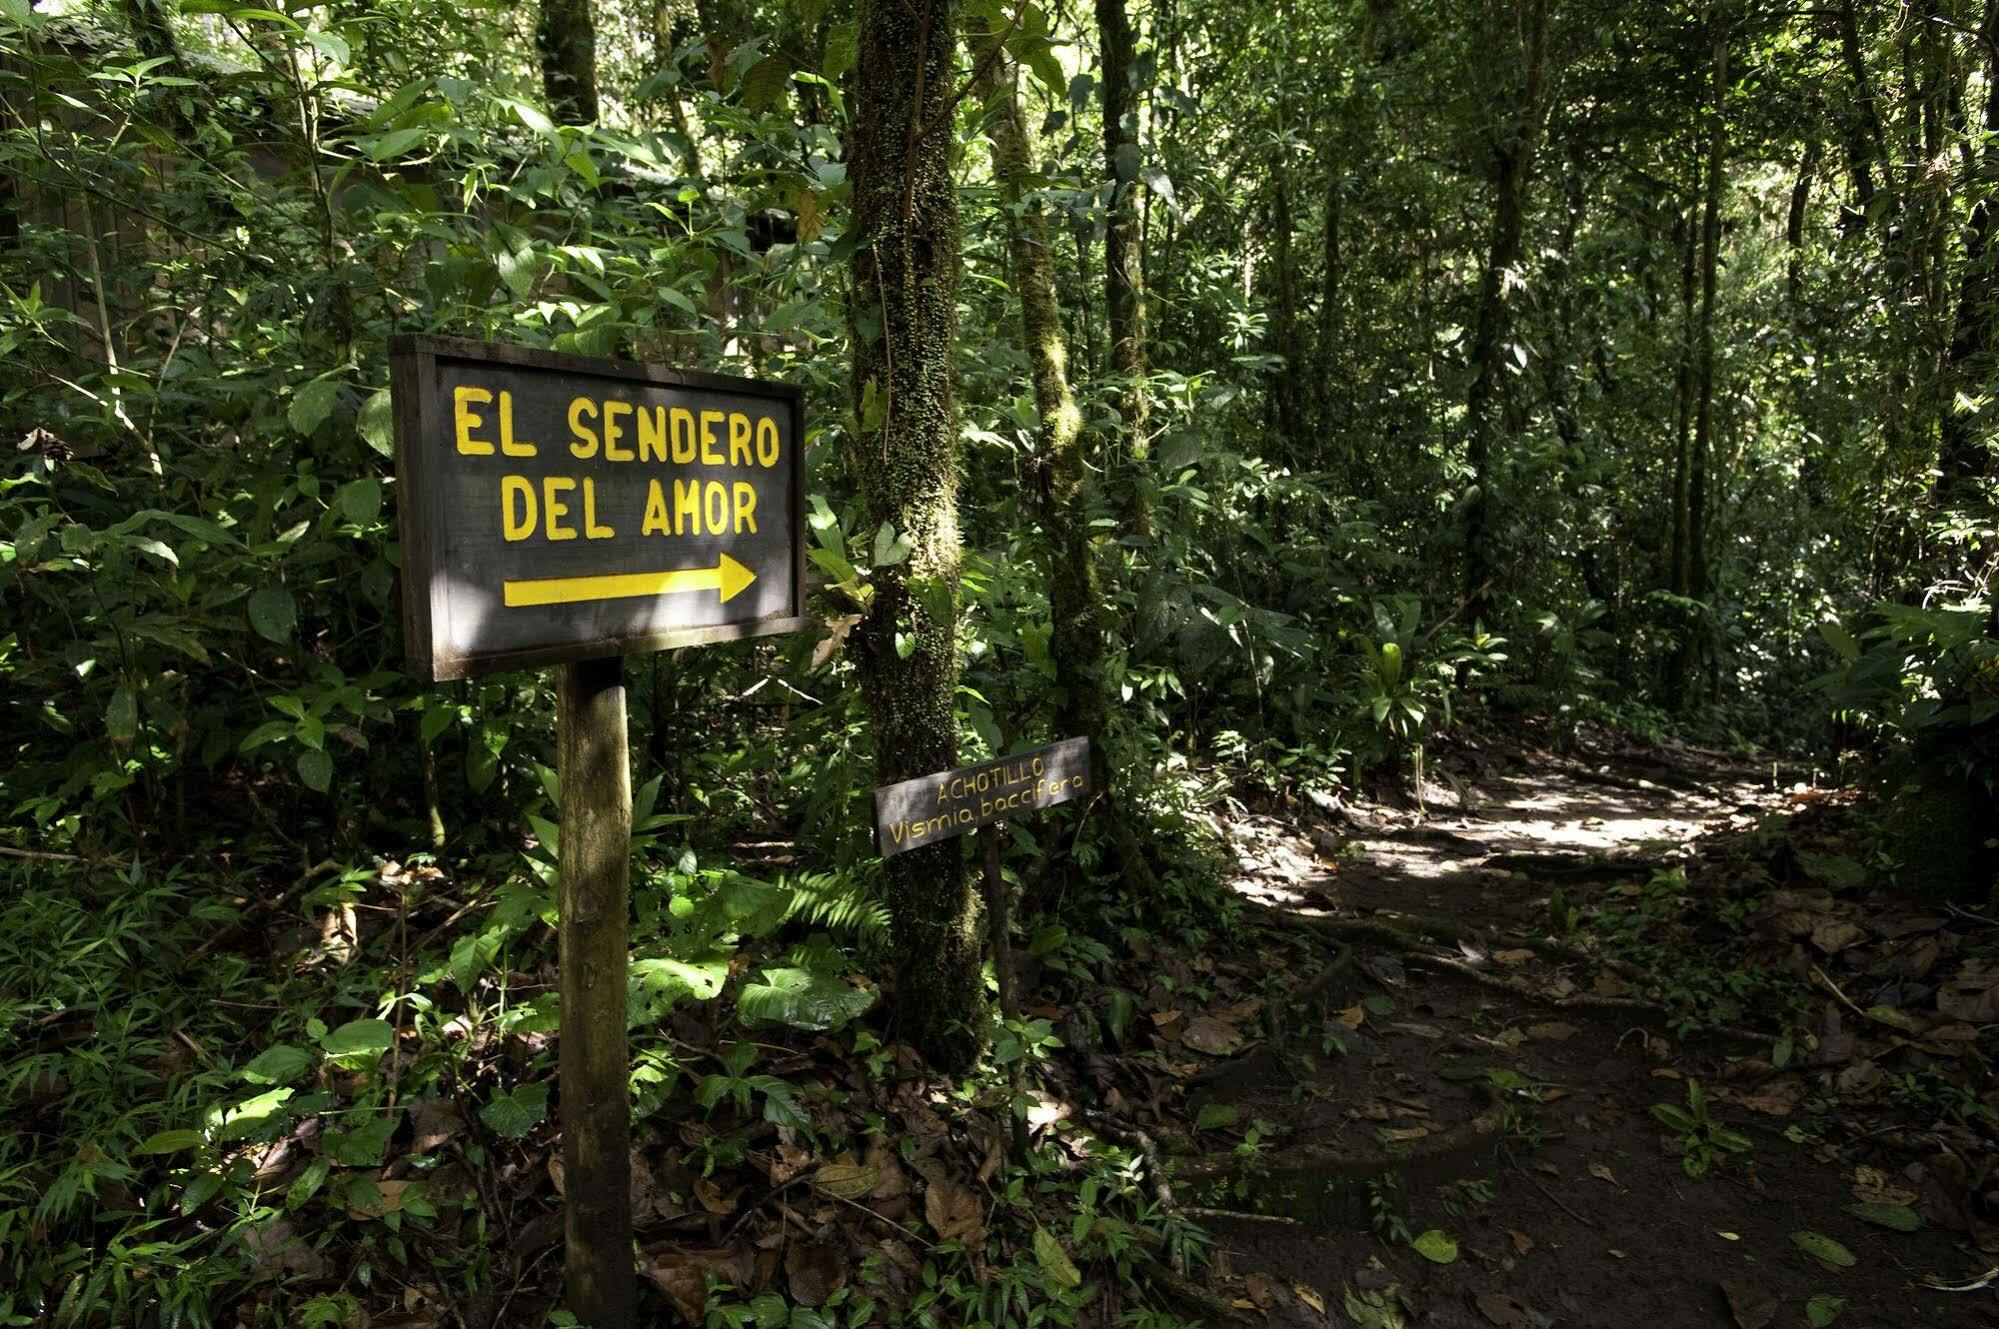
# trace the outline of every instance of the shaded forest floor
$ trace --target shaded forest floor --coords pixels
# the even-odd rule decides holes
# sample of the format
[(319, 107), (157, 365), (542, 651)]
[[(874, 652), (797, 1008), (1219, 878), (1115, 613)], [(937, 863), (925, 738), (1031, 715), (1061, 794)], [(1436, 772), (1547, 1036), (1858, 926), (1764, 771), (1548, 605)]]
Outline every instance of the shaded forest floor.
[[(1999, 1265), (1992, 1155), (1998, 1100), (1982, 1062), (1980, 1028), (1999, 1018), (1999, 923), (1899, 896), (1874, 880), (1862, 811), (1849, 794), (1772, 791), (1773, 773), (1682, 750), (1559, 756), (1526, 743), (1496, 753), (1459, 749), (1425, 811), (1322, 803), (1247, 816), (1228, 827), (1240, 870), (1232, 883), (1276, 946), (1306, 934), (1336, 960), (1294, 989), (1310, 1009), (1272, 1026), (1289, 1030), (1176, 1080), (1155, 1135), (1179, 1159), (1180, 1197), (1214, 1234), (1234, 1305), (1274, 1324), (1487, 1326), (1999, 1324), (1994, 1292), (1938, 1290)], [(1189, 1021), (1180, 1042), (1200, 1050), (1229, 1040)], [(1294, 954), (1273, 949), (1245, 963), (1290, 968)]]
[[(1009, 1163), (1005, 1061), (955, 1081), (932, 1076), (895, 1038), (893, 998), (860, 973), (811, 978), (784, 1023), (746, 1023), (739, 998), (756, 966), (799, 964), (798, 927), (747, 944), (721, 995), (634, 1022), (634, 1050), (647, 1083), (631, 1159), (647, 1323), (813, 1326), (869, 1323), (1012, 1324), (1060, 1299), (1081, 1325), (1356, 1324), (1364, 1329), (1999, 1324), (1993, 1290), (1947, 1291), (1999, 1265), (1998, 1101), (1985, 1062), (1999, 1014), (1999, 921), (1901, 895), (1883, 880), (1868, 804), (1851, 794), (1791, 790), (1765, 770), (1686, 750), (1553, 748), (1530, 726), (1441, 755), (1423, 806), (1226, 800), (1206, 814), (1225, 851), (1226, 921), (1080, 937), (1031, 912), (1015, 953), (1027, 1017), (999, 1045), (1033, 1065), (1031, 1157)], [(173, 1305), (200, 1306), (219, 1323), (483, 1329), (546, 1324), (561, 1295), (561, 1171), (552, 1100), (553, 1029), (533, 1001), (555, 982), (545, 930), (485, 978), (454, 982), (467, 909), (429, 875), (382, 864), (289, 932), (202, 901), (240, 886), (183, 873), (140, 895), (109, 869), (62, 865), (16, 912), (31, 923), (70, 898), (86, 945), (15, 937), (12, 973), (43, 975), (5, 1050), (0, 1119), (21, 1162), (0, 1175), (17, 1226), (2, 1228), (0, 1305), (32, 1322), (56, 1303), (118, 1307), (57, 1322), (151, 1323)], [(306, 1020), (311, 1011), (367, 1014), (385, 976), (409, 976), (424, 1005), (411, 1022)], [(99, 1142), (146, 1138), (114, 1157)]]

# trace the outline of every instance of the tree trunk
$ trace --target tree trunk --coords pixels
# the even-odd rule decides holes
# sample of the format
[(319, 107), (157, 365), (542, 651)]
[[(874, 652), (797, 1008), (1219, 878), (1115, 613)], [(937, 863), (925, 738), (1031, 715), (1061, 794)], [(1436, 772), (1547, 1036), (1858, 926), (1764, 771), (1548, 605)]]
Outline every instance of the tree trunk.
[(1508, 275), (1521, 256), (1528, 188), (1545, 98), (1548, 0), (1514, 0), (1509, 9), (1516, 22), (1525, 13), (1520, 92), (1511, 112), (1512, 123), (1501, 127), (1496, 148), (1493, 220), (1470, 352), (1472, 378), (1467, 400), (1468, 449), (1473, 489), (1468, 501), (1464, 549), (1465, 595), (1476, 611), (1490, 602), (1490, 591), (1496, 572), (1491, 546), (1493, 449), (1503, 425), (1502, 353), (1509, 329), (1510, 301)]
[(1945, 406), (1940, 438), (1938, 499), (1953, 504), (1973, 496), (1976, 481), (1991, 474), (1994, 455), (1979, 430), (1978, 413), (1957, 404), (1959, 397), (1974, 401), (1983, 395), (1993, 373), (1995, 344), (1999, 342), (1999, 267), (1992, 250), (1994, 219), (1993, 181), (1999, 177), (1999, 155), (1993, 145), (1999, 133), (1999, 0), (1986, 0), (1980, 38), (1986, 54), (1984, 125), (1986, 133), (1965, 240), (1965, 250), (1946, 368)]
[[(1135, 465), (1147, 455), (1149, 404), (1145, 380), (1149, 370), (1146, 334), (1139, 190), (1140, 145), (1136, 140), (1136, 102), (1132, 88), (1136, 62), (1134, 33), (1123, 0), (1095, 0), (1101, 47), (1101, 99), (1106, 167), (1113, 191), (1106, 233), (1106, 302), (1112, 371), (1119, 377), (1118, 408), (1126, 435), (1126, 453)], [(1149, 523), (1143, 487), (1134, 474), (1126, 500), (1126, 519), (1141, 532)]]
[(1300, 451), (1304, 433), (1301, 416), (1300, 397), (1301, 376), (1307, 369), (1301, 361), (1297, 292), (1291, 245), (1293, 226), (1288, 190), (1281, 161), (1272, 167), (1275, 178), (1272, 217), (1273, 262), (1277, 289), (1277, 312), (1272, 326), (1274, 349), (1286, 362), (1275, 386), (1278, 427), (1286, 454), (1296, 466), (1301, 464)]
[(1848, 116), (1848, 156), (1856, 193), (1855, 228), (1864, 228), (1871, 219), (1876, 188), (1873, 173), (1876, 165), (1882, 170), (1886, 184), (1887, 162), (1886, 139), (1862, 42), (1854, 0), (1846, 0), (1838, 16), (1842, 55), (1852, 87)]
[[(995, 173), (1003, 192), (1010, 266), (1037, 407), (1039, 451), (1047, 472), (1047, 522), (1056, 547), (1048, 569), (1052, 632), (1049, 647), (1060, 689), (1056, 720), (1061, 736), (1090, 736), (1096, 788), (1114, 797), (1116, 790), (1109, 759), (1110, 702), (1107, 685), (1103, 598), (1091, 538), (1082, 419), (1071, 388), (1047, 213), (1040, 199), (1021, 190), (1033, 159), (1033, 134), (1020, 101), (1015, 65), (1001, 75), (995, 33), (973, 38), (973, 60), (985, 71), (979, 93), (987, 103)], [(1136, 899), (1149, 899), (1158, 888), (1136, 833), (1118, 802), (1108, 804), (1109, 827), (1125, 887)]]
[(599, 117), (596, 75), (596, 38), (589, 0), (541, 0), (536, 27), (537, 52), (543, 79), (545, 98), (551, 118), (561, 125), (593, 124)]
[[(875, 569), (868, 613), (851, 638), (872, 730), (878, 776), (884, 784), (956, 765), (956, 631), (960, 554), (956, 506), (957, 438), (953, 355), (960, 236), (952, 162), (953, 6), (950, 0), (862, 0), (847, 156), (853, 185), (851, 222), (861, 242), (851, 261), (848, 296), (854, 408), (864, 426), (852, 436), (849, 457), (870, 532), (885, 523), (911, 547), (904, 564)], [(893, 857), (886, 864), (900, 1031), (940, 1070), (969, 1066), (982, 1044), (981, 950), (975, 897), (956, 839)], [(914, 579), (927, 581), (945, 606), (945, 620), (935, 620), (908, 587)]]
[[(1705, 601), (1711, 589), (1707, 555), (1708, 469), (1714, 443), (1716, 382), (1715, 359), (1715, 318), (1720, 240), (1720, 208), (1726, 181), (1726, 93), (1728, 77), (1728, 18), (1725, 0), (1716, 0), (1708, 14), (1713, 33), (1700, 251), (1700, 299), (1694, 371), (1694, 413), (1692, 446), (1687, 468), (1686, 547), (1686, 597)], [(1697, 621), (1690, 618), (1684, 624), (1675, 681), (1680, 696), (1690, 695), (1700, 663), (1703, 634)]]
[[(706, 174), (699, 143), (683, 102), (683, 78), (666, 86), (662, 95), (672, 125), (681, 142), (680, 149), (685, 171), (692, 180), (702, 180)], [(678, 18), (669, 0), (655, 0), (652, 22), (652, 32), (654, 44), (653, 69), (656, 73), (675, 65), (678, 49), (689, 34), (684, 18)]]
[[(1696, 295), (1699, 275), (1698, 244), (1689, 201), (1674, 227), (1681, 254), (1680, 309), (1681, 343), (1675, 371), (1675, 422), (1668, 588), (1675, 596), (1688, 597), (1691, 592), (1690, 552), (1691, 548), (1690, 464), (1696, 381), (1695, 365), (1697, 354)], [(1696, 162), (1693, 191), (1698, 194), (1703, 176)]]
[(1817, 170), (1821, 149), (1820, 139), (1813, 137), (1804, 145), (1797, 176), (1790, 193), (1786, 229), (1787, 256), (1786, 271), (1786, 288), (1789, 301), (1795, 308), (1800, 298), (1802, 286), (1802, 266), (1805, 249), (1805, 235), (1814, 176)]

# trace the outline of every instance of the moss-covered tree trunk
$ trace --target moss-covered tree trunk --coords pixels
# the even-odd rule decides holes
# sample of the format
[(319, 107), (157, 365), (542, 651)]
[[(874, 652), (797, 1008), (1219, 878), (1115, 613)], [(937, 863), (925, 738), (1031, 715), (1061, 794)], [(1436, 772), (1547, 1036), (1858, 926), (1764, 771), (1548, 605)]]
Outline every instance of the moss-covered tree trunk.
[[(951, 131), (955, 38), (951, 0), (862, 0), (847, 156), (853, 188), (851, 224), (861, 241), (850, 264), (848, 300), (854, 408), (861, 426), (851, 440), (850, 459), (870, 532), (886, 524), (911, 547), (905, 562), (876, 570), (868, 612), (851, 639), (870, 719), (879, 778), (884, 784), (956, 765), (956, 630), (960, 547), (956, 508), (957, 419), (953, 387), (953, 350), (959, 247)], [(982, 990), (977, 911), (957, 840), (949, 840), (891, 858), (886, 864), (895, 955), (897, 1019), (901, 1032), (941, 1069), (961, 1069), (978, 1052)], [(940, 623), (911, 592), (912, 579), (935, 592), (921, 598), (946, 612)]]
[[(1145, 325), (1142, 222), (1139, 205), (1141, 151), (1136, 132), (1137, 102), (1132, 90), (1136, 63), (1135, 37), (1124, 0), (1095, 0), (1100, 40), (1100, 87), (1106, 171), (1113, 189), (1106, 232), (1106, 303), (1112, 370), (1119, 377), (1118, 409), (1125, 428), (1127, 454), (1136, 464), (1147, 454), (1149, 403), (1145, 379), (1150, 370)], [(1143, 489), (1134, 479), (1127, 500), (1127, 520), (1141, 530), (1149, 523)]]
[(1977, 401), (1993, 373), (1995, 350), (1999, 350), (1999, 254), (1994, 254), (1993, 237), (1995, 216), (1994, 181), (1999, 178), (1999, 152), (1992, 146), (1999, 133), (1999, 0), (1986, 0), (1981, 27), (1981, 43), (1987, 53), (1983, 123), (1985, 138), (1978, 154), (1975, 193), (1965, 233), (1963, 263), (1946, 369), (1949, 380), (1941, 429), (1938, 496), (1948, 504), (1974, 497), (1977, 480), (1992, 473), (1991, 446), (1979, 429), (1981, 411), (1957, 404), (1958, 399)]
[(543, 79), (545, 98), (551, 118), (561, 124), (589, 124), (599, 119), (596, 71), (596, 38), (589, 0), (541, 0), (536, 27), (536, 48)]
[(1110, 719), (1102, 590), (1092, 543), (1082, 418), (1071, 388), (1048, 218), (1041, 201), (1021, 189), (1033, 158), (1033, 135), (1019, 97), (1017, 68), (1006, 65), (995, 48), (1000, 33), (974, 34), (970, 42), (977, 67), (983, 71), (978, 92), (986, 103), (995, 174), (1002, 188), (1007, 221), (1009, 268), (1018, 301), (1039, 421), (1038, 440), (1048, 479), (1046, 517), (1055, 550), (1048, 572), (1052, 625), (1050, 649), (1061, 688), (1056, 720), (1062, 736), (1090, 736), (1097, 787), (1112, 796), (1107, 815), (1123, 881), (1128, 891), (1144, 899), (1157, 885), (1132, 822), (1117, 801), (1107, 742)]

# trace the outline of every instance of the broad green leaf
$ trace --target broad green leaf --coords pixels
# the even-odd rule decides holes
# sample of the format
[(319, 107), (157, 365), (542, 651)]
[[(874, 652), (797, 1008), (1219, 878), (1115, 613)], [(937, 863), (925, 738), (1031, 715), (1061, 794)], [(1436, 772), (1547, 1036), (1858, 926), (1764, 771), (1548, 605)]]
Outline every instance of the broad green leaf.
[(394, 1030), (388, 1023), (379, 1019), (361, 1019), (348, 1022), (330, 1031), (320, 1039), (321, 1046), (332, 1063), (343, 1069), (364, 1069), (373, 1065), (392, 1045)]
[(837, 83), (844, 74), (856, 64), (858, 55), (858, 26), (853, 20), (834, 25), (829, 31), (820, 73), (830, 82)]
[(1411, 1242), (1412, 1247), (1427, 1260), (1439, 1264), (1450, 1264), (1458, 1258), (1459, 1248), (1455, 1240), (1441, 1230), (1432, 1228), (1423, 1232)]
[(370, 395), (357, 413), (356, 428), (362, 439), (375, 451), (386, 458), (392, 456), (394, 451), (393, 406), (390, 392), (385, 388)]
[(1064, 1289), (1076, 1289), (1082, 1280), (1080, 1272), (1057, 1238), (1038, 1223), (1034, 1232), (1033, 1245), (1036, 1261), (1050, 1282)]
[(1839, 1319), (1845, 1307), (1845, 1299), (1829, 1294), (1821, 1293), (1813, 1296), (1806, 1303), (1805, 1310), (1807, 1322), (1811, 1329), (1826, 1329)]
[(1834, 1239), (1813, 1231), (1805, 1230), (1791, 1233), (1793, 1242), (1808, 1255), (1838, 1267), (1851, 1267), (1857, 1263), (1856, 1258), (1843, 1244)]
[(497, 1093), (479, 1112), (480, 1120), (496, 1134), (507, 1139), (524, 1138), (546, 1115), (549, 1086), (544, 1082), (521, 1085), (512, 1090)]
[(220, 1118), (217, 1138), (224, 1142), (246, 1138), (264, 1129), (283, 1113), (284, 1106), (293, 1096), (295, 1091), (289, 1087), (276, 1087), (241, 1101), (224, 1111)]
[(1205, 1131), (1230, 1126), (1237, 1121), (1239, 1114), (1237, 1108), (1229, 1104), (1209, 1102), (1202, 1105), (1197, 1114), (1195, 1125), (1197, 1131)]
[(552, 142), (560, 142), (561, 134), (553, 122), (541, 110), (522, 100), (511, 97), (498, 97), (498, 101), (509, 110), (528, 128)]
[(274, 642), (283, 643), (288, 641), (297, 624), (297, 609), (295, 599), (284, 585), (272, 583), (260, 588), (251, 595), (248, 602), (248, 613), (251, 625), (260, 635)]
[(136, 735), (138, 718), (136, 692), (128, 685), (121, 683), (114, 692), (104, 716), (107, 734), (114, 742), (121, 744), (130, 744)]
[(398, 1112), (375, 1114), (349, 1130), (329, 1129), (322, 1140), (323, 1151), (337, 1163), (355, 1167), (371, 1167), (381, 1163), (402, 1114)]
[(1922, 1226), (1922, 1220), (1914, 1210), (1904, 1205), (1892, 1204), (1854, 1203), (1848, 1206), (1846, 1211), (1863, 1220), (1878, 1226), (1901, 1232), (1914, 1232)]
[(761, 981), (745, 985), (738, 999), (738, 1016), (745, 1024), (778, 1023), (801, 1029), (829, 1030), (845, 1024), (871, 1008), (877, 995), (872, 988), (856, 987), (837, 976), (796, 968), (772, 968), (764, 971)]
[(250, 1083), (268, 1085), (286, 1084), (293, 1081), (314, 1062), (314, 1054), (308, 1050), (294, 1045), (280, 1043), (266, 1049), (239, 1070), (239, 1076)]
[(341, 385), (337, 379), (324, 378), (312, 381), (296, 391), (288, 408), (287, 417), (293, 428), (302, 435), (310, 436), (315, 433), (331, 413)]
[(370, 476), (354, 480), (342, 485), (335, 495), (335, 505), (354, 524), (364, 526), (373, 524), (380, 515), (382, 504), (382, 486), (379, 478)]
[(367, 147), (368, 154), (373, 161), (382, 162), (402, 155), (417, 144), (424, 141), (433, 131), (430, 126), (413, 126), (395, 130), (375, 138)]
[(759, 113), (770, 111), (781, 95), (792, 71), (791, 60), (781, 55), (769, 55), (760, 60), (745, 73), (740, 88), (740, 96), (745, 107)]
[(206, 1141), (201, 1132), (189, 1129), (176, 1129), (159, 1132), (150, 1136), (138, 1146), (135, 1152), (142, 1155), (151, 1155), (178, 1152), (201, 1146)]
[(331, 756), (321, 749), (307, 749), (299, 753), (296, 764), (298, 773), (303, 784), (314, 792), (325, 793), (330, 786), (333, 772)]

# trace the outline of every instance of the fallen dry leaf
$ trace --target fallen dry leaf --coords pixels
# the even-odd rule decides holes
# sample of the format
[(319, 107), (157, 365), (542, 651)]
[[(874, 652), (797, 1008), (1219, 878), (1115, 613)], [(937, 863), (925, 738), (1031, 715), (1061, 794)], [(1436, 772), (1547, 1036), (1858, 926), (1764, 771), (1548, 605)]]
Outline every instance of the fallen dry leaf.
[(881, 1179), (876, 1167), (843, 1163), (829, 1163), (820, 1167), (813, 1175), (811, 1184), (828, 1193), (844, 1199), (857, 1199), (873, 1193)]
[(1351, 1007), (1338, 1013), (1335, 1017), (1336, 1021), (1350, 1031), (1355, 1030), (1365, 1021), (1366, 1011), (1362, 1004), (1357, 1003)]
[(1534, 1239), (1524, 1233), (1517, 1230), (1508, 1230), (1508, 1235), (1516, 1250), (1517, 1254), (1524, 1257), (1534, 1249), (1535, 1245)]
[(983, 1246), (985, 1238), (981, 1204), (978, 1195), (968, 1187), (942, 1175), (940, 1167), (925, 1174), (928, 1178), (924, 1199), (925, 1219), (941, 1241), (959, 1241), (975, 1249)]
[(377, 1218), (401, 1211), (404, 1194), (413, 1183), (409, 1180), (378, 1180), (375, 1184), (380, 1197), (373, 1205), (357, 1204), (357, 1199), (366, 1199), (356, 1195), (353, 1188), (348, 1189), (346, 1211), (349, 1217), (357, 1220)]
[(1892, 1184), (1880, 1170), (1866, 1165), (1855, 1168), (1852, 1178), (1852, 1192), (1858, 1201), (1870, 1204), (1911, 1205), (1918, 1197), (1918, 1192), (1914, 1189)]
[(1834, 954), (1864, 939), (1867, 935), (1864, 929), (1847, 921), (1835, 919), (1824, 919), (1813, 925), (1810, 936), (1813, 946), (1825, 954)]
[(1593, 1162), (1588, 1165), (1588, 1170), (1590, 1174), (1613, 1185), (1618, 1185), (1617, 1181), (1612, 1170), (1608, 1165)]
[(848, 1275), (845, 1261), (833, 1246), (822, 1243), (793, 1243), (786, 1252), (784, 1264), (787, 1281), (793, 1300), (801, 1305), (815, 1308), (823, 1305), (836, 1292), (846, 1284)]
[(1299, 1300), (1322, 1316), (1326, 1315), (1326, 1304), (1322, 1295), (1315, 1289), (1302, 1283), (1293, 1282), (1292, 1289)]
[(408, 1106), (412, 1125), (412, 1152), (419, 1155), (429, 1153), (450, 1142), (464, 1127), (463, 1114), (457, 1103), (450, 1099), (429, 1098), (412, 1101)]
[(1532, 949), (1514, 948), (1494, 951), (1491, 957), (1499, 963), (1510, 967), (1522, 965), (1533, 960), (1536, 954)]
[(1764, 1329), (1773, 1322), (1779, 1308), (1779, 1302), (1775, 1293), (1767, 1287), (1726, 1280), (1719, 1285), (1739, 1329)]
[(640, 1273), (662, 1293), (688, 1324), (705, 1324), (707, 1297), (707, 1281), (701, 1269), (675, 1254), (670, 1256), (646, 1259), (641, 1262)]
[(1488, 1321), (1501, 1329), (1538, 1329), (1537, 1318), (1517, 1299), (1507, 1294), (1487, 1292), (1475, 1296), (1475, 1304)]
[(692, 1184), (692, 1189), (698, 1203), (709, 1212), (718, 1215), (730, 1214), (734, 1212), (745, 1189), (741, 1185), (725, 1193), (711, 1178), (696, 1178)]
[(1225, 1056), (1231, 1054), (1241, 1046), (1242, 1034), (1236, 1027), (1212, 1016), (1204, 1015), (1191, 1020), (1182, 1032), (1181, 1039), (1184, 1045), (1198, 1052), (1213, 1056)]

